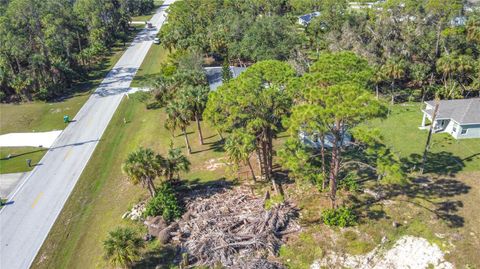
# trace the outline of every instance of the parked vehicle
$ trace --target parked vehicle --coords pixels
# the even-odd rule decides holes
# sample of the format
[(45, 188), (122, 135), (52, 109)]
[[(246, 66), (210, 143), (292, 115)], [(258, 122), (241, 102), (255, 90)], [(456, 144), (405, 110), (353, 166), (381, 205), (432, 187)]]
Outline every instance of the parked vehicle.
[(156, 44), (160, 44), (160, 39), (158, 38), (154, 38), (154, 39), (153, 43)]
[(152, 29), (153, 27), (152, 23), (151, 22), (147, 22), (147, 27), (148, 29)]

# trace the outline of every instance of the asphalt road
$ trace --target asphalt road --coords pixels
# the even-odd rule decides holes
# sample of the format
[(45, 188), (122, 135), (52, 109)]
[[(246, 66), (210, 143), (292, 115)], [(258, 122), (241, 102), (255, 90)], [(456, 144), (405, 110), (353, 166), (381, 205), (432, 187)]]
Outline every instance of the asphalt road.
[(43, 243), (61, 210), (69, 196), (124, 95), (129, 88), (131, 81), (146, 55), (153, 42), (153, 38), (165, 20), (164, 11), (173, 0), (166, 0), (163, 5), (153, 17), (151, 21), (155, 28), (140, 32), (114, 67), (108, 74), (99, 87), (92, 95), (43, 158), (40, 165), (35, 168), (29, 177), (20, 182), (16, 190), (10, 195), (9, 200), (13, 202), (1, 209), (0, 214), (0, 268), (8, 269), (29, 268), (32, 262)]

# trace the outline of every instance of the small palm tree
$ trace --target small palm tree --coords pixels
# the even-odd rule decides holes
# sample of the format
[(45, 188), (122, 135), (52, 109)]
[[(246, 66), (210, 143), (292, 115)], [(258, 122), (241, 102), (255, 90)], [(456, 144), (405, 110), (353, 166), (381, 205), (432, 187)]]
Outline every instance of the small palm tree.
[(197, 129), (199, 134), (200, 144), (204, 146), (203, 136), (201, 127), (200, 122), (201, 117), (205, 109), (208, 98), (209, 88), (205, 86), (198, 86), (194, 87), (190, 86), (185, 88), (185, 91), (183, 95), (183, 102), (185, 102), (188, 108), (193, 115), (195, 119), (197, 125)]
[(406, 65), (405, 61), (397, 59), (393, 59), (391, 60), (389, 59), (386, 64), (382, 66), (383, 75), (391, 81), (391, 103), (394, 104), (395, 96), (395, 82), (399, 80), (403, 79), (406, 73)]
[(188, 154), (191, 154), (191, 149), (186, 130), (189, 124), (191, 116), (191, 112), (188, 108), (188, 104), (179, 100), (173, 100), (166, 108), (167, 118), (165, 122), (165, 127), (173, 133), (176, 129), (180, 129), (184, 136)]
[(256, 180), (255, 174), (251, 164), (250, 159), (251, 154), (255, 151), (255, 137), (251, 135), (245, 133), (239, 132), (233, 132), (227, 139), (225, 143), (225, 149), (229, 160), (237, 165), (243, 162), (249, 167), (254, 183)]
[(142, 183), (142, 185), (148, 189), (151, 196), (154, 197), (156, 192), (155, 187), (153, 182), (156, 177), (162, 174), (162, 169), (161, 165), (164, 160), (160, 155), (156, 154), (150, 149), (139, 148), (139, 149), (129, 154), (122, 167), (123, 171), (127, 174), (131, 182), (134, 184)]
[(163, 173), (166, 180), (170, 182), (174, 179), (174, 176), (179, 177), (179, 172), (188, 172), (190, 168), (190, 162), (185, 155), (181, 153), (180, 149), (174, 149), (172, 144), (170, 144), (170, 148), (168, 152), (166, 157), (163, 162)]
[(105, 255), (104, 254), (105, 259), (109, 261), (109, 263), (116, 267), (128, 268), (132, 263), (140, 258), (141, 249), (144, 245), (143, 241), (132, 229), (128, 228), (123, 228), (119, 227), (110, 232), (107, 238), (103, 243), (104, 247)]

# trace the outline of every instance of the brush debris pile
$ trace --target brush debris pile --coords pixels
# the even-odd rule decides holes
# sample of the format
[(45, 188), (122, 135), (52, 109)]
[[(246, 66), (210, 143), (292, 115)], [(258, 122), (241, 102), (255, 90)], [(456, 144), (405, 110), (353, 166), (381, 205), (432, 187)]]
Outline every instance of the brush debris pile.
[(280, 264), (271, 261), (267, 258), (275, 256), (282, 243), (281, 236), (299, 231), (300, 227), (296, 221), (297, 210), (290, 203), (286, 202), (272, 206), (270, 210), (264, 210), (265, 200), (252, 195), (250, 190), (244, 187), (239, 187), (231, 189), (213, 187), (198, 193), (192, 192), (190, 196), (185, 198), (186, 212), (182, 219), (178, 221), (177, 231), (173, 232), (172, 240), (178, 242), (183, 253), (187, 253), (190, 265), (214, 266), (220, 263), (226, 267), (237, 268), (258, 268), (259, 264), (263, 268), (283, 268)]

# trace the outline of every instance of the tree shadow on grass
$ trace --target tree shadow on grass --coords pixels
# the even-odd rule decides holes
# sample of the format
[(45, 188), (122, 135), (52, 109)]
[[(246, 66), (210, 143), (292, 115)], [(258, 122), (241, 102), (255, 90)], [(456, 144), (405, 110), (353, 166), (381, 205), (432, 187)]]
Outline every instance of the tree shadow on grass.
[(132, 268), (136, 269), (151, 268), (165, 268), (165, 269), (174, 267), (176, 264), (175, 258), (178, 254), (178, 250), (177, 247), (170, 245), (166, 245), (164, 246), (160, 246), (156, 248), (145, 253), (142, 259), (133, 265)]
[(210, 181), (203, 181), (197, 177), (196, 179), (185, 181), (180, 181), (175, 184), (175, 188), (177, 192), (184, 201), (190, 199), (205, 198), (219, 192), (231, 189), (238, 183), (234, 181), (229, 181), (224, 178), (219, 179)]
[(460, 181), (453, 178), (446, 178), (430, 179), (426, 177), (419, 177), (412, 179), (409, 183), (402, 185), (396, 184), (376, 186), (372, 190), (379, 195), (377, 197), (369, 196), (365, 199), (361, 200), (354, 197), (350, 197), (353, 202), (359, 206), (353, 208), (358, 212), (362, 212), (364, 217), (376, 220), (389, 217), (374, 205), (378, 205), (385, 201), (397, 198), (396, 200), (414, 205), (429, 211), (434, 214), (438, 218), (446, 222), (449, 227), (463, 227), (464, 223), (464, 218), (458, 215), (458, 211), (464, 206), (460, 200), (452, 199), (456, 196), (466, 194), (470, 191), (471, 187)]
[[(463, 170), (465, 166), (465, 161), (469, 161), (472, 159), (461, 159), (460, 157), (456, 156), (450, 152), (442, 151), (440, 152), (431, 152), (427, 154), (427, 159), (424, 170), (425, 173), (434, 173), (440, 175), (447, 175), (452, 176)], [(407, 169), (411, 169), (416, 170), (421, 166), (423, 156), (419, 154), (411, 154), (408, 158), (404, 158), (401, 160), (407, 167)]]

